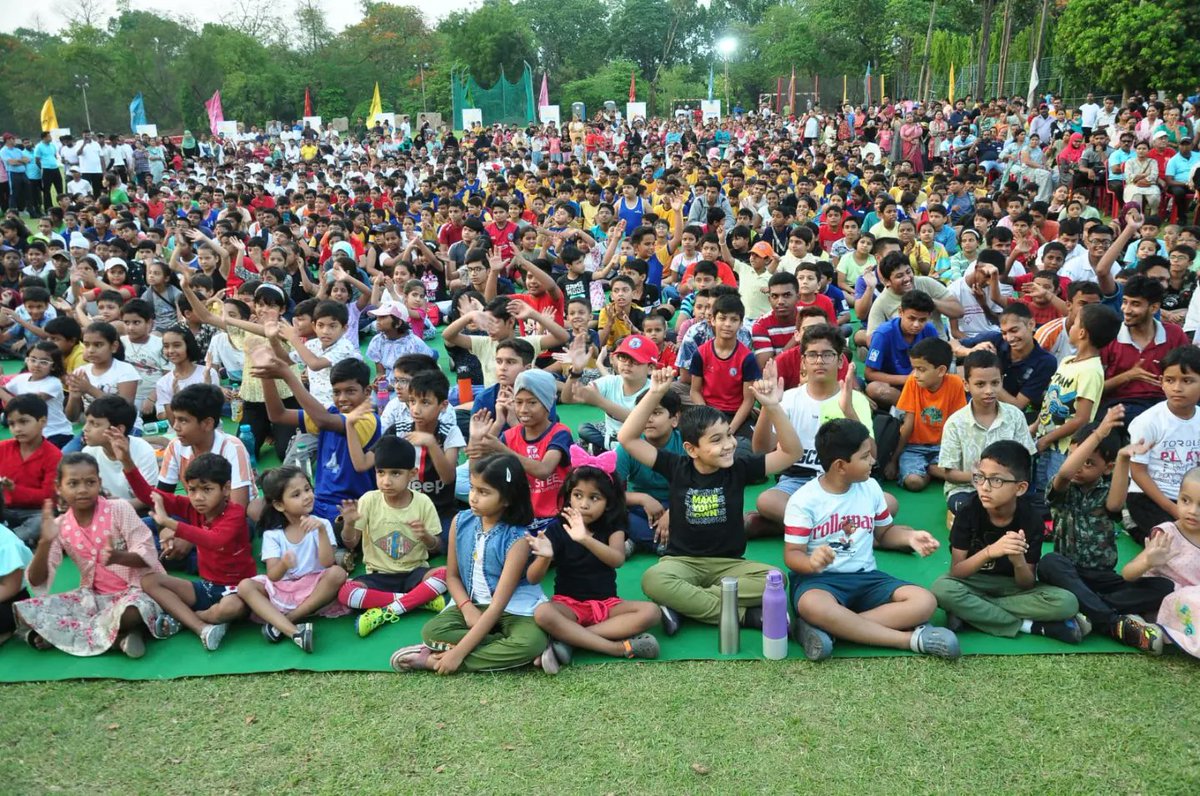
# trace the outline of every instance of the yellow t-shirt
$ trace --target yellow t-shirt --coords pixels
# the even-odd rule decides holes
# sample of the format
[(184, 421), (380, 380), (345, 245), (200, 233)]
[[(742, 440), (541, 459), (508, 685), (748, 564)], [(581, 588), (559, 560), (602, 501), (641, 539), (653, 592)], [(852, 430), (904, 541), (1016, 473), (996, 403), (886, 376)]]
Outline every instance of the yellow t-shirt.
[[(469, 335), (471, 352), (479, 360), (483, 377), (483, 384), (485, 388), (495, 385), (497, 380), (495, 359), (498, 342), (487, 335)], [(541, 336), (524, 336), (519, 338), (529, 343), (533, 346), (535, 357), (541, 353)]]
[(73, 373), (79, 367), (85, 364), (84, 355), (84, 347), (82, 343), (77, 343), (76, 345), (67, 356), (64, 365), (66, 373)]
[(429, 550), (419, 540), (410, 523), (420, 522), (428, 534), (436, 537), (442, 528), (435, 508), (429, 496), (414, 492), (410, 504), (402, 509), (389, 506), (382, 493), (373, 489), (358, 500), (360, 517), (355, 527), (362, 533), (361, 548), (367, 573), (406, 573), (428, 564)]

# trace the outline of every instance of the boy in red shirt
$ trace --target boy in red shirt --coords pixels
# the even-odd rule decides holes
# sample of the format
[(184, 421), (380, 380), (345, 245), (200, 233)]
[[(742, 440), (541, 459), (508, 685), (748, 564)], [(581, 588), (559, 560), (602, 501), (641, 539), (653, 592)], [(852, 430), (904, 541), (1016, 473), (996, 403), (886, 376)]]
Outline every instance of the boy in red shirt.
[(721, 411), (729, 421), (731, 434), (748, 438), (752, 431), (749, 419), (754, 400), (751, 385), (761, 377), (761, 370), (750, 348), (736, 338), (744, 317), (744, 305), (738, 295), (722, 295), (714, 302), (712, 324), (715, 336), (700, 347), (691, 363), (691, 381), (690, 392), (692, 404), (711, 406)]
[(20, 539), (32, 548), (41, 533), (41, 513), (44, 502), (54, 497), (57, 468), (62, 455), (58, 447), (43, 437), (48, 415), (47, 402), (38, 395), (30, 393), (14, 397), (4, 405), (12, 438), (0, 442), (0, 487), (4, 493), (5, 513), (7, 525)]
[[(158, 540), (164, 555), (170, 555), (175, 537), (196, 545), (200, 581), (187, 580), (153, 572), (142, 580), (142, 589), (176, 621), (173, 627), (162, 628), (156, 637), (168, 635), (181, 624), (196, 633), (207, 650), (216, 651), (230, 623), (245, 616), (248, 610), (237, 594), (237, 587), (243, 579), (256, 577), (257, 573), (244, 507), (230, 500), (232, 467), (228, 460), (215, 453), (206, 453), (193, 458), (184, 474), (187, 497), (151, 488), (133, 462), (129, 452), (128, 439), (116, 429), (110, 429), (105, 437), (116, 458), (122, 463), (125, 476), (134, 494), (142, 503), (154, 506), (151, 515), (159, 530)], [(311, 630), (309, 626), (307, 644), (300, 645), (311, 652)]]
[(502, 262), (506, 264), (511, 260), (516, 250), (514, 243), (519, 228), (509, 220), (510, 205), (504, 200), (496, 200), (491, 207), (492, 221), (485, 225), (485, 231), (499, 255)]
[(820, 307), (826, 314), (829, 323), (836, 326), (837, 322), (836, 314), (831, 299), (820, 292), (820, 270), (815, 262), (802, 262), (796, 266), (795, 275), (797, 283), (798, 298), (795, 305), (798, 310), (811, 306)]

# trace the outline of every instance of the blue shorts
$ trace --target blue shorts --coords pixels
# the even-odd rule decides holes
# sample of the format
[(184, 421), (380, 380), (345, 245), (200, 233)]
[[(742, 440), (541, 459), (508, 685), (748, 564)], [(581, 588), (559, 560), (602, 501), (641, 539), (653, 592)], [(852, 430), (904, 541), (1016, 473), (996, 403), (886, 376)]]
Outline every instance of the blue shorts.
[(778, 480), (778, 483), (770, 488), (770, 489), (782, 492), (789, 497), (814, 478), (815, 476), (810, 475), (806, 476), (791, 476), (781, 475)]
[(917, 475), (923, 477), (928, 477), (928, 466), (937, 464), (939, 453), (939, 445), (907, 445), (900, 455), (898, 463), (899, 469), (898, 479), (902, 482), (908, 475)]
[(191, 607), (194, 612), (203, 611), (217, 604), (226, 596), (237, 594), (237, 587), (224, 586), (202, 579), (193, 582), (194, 602)]
[(866, 572), (850, 573), (820, 573), (813, 575), (800, 575), (793, 572), (789, 579), (792, 585), (792, 605), (797, 606), (801, 596), (807, 591), (816, 589), (830, 593), (839, 604), (857, 613), (861, 613), (890, 602), (894, 593), (900, 588), (911, 584), (878, 570)]

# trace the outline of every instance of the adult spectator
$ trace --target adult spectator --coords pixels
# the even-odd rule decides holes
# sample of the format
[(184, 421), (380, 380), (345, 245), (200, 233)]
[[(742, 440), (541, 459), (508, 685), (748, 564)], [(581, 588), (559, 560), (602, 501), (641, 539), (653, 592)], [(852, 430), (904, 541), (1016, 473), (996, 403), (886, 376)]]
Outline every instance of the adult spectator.
[(1200, 164), (1200, 154), (1195, 153), (1192, 138), (1181, 138), (1176, 154), (1167, 161), (1164, 178), (1167, 189), (1180, 219), (1185, 219), (1188, 205), (1188, 196), (1194, 189), (1194, 171)]
[(1120, 403), (1125, 406), (1125, 420), (1127, 424), (1139, 414), (1165, 398), (1161, 385), (1161, 361), (1170, 350), (1189, 344), (1182, 327), (1156, 320), (1165, 293), (1161, 283), (1144, 275), (1138, 274), (1128, 279), (1124, 286), (1122, 302), (1123, 323), (1115, 340), (1101, 350), (1101, 360), (1105, 371), (1104, 400), (1106, 405)]
[(0, 159), (7, 171), (9, 184), (8, 209), (23, 212), (30, 210), (31, 205), (29, 192), (30, 188), (27, 173), (27, 168), (32, 159), (31, 155), (22, 146), (19, 140), (9, 133), (3, 137), (3, 146), (0, 146)]

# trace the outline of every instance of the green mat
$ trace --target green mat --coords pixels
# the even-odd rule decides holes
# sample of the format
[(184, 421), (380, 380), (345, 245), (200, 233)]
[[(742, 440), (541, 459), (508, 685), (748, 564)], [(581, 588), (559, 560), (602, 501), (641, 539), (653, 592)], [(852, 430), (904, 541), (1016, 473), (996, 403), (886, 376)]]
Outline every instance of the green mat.
[[(420, 628), (433, 614), (419, 610), (381, 628), (365, 640), (357, 637), (352, 617), (314, 620), (315, 651), (308, 655), (291, 644), (271, 645), (264, 641), (257, 623), (245, 622), (232, 626), (218, 652), (206, 652), (195, 636), (185, 631), (166, 641), (149, 641), (145, 657), (133, 662), (114, 650), (93, 658), (77, 658), (54, 650), (37, 652), (14, 640), (0, 647), (0, 683), (97, 678), (137, 680), (284, 671), (389, 671), (389, 657), (396, 648), (420, 642)], [(949, 569), (950, 559), (945, 505), (939, 483), (915, 495), (890, 486), (886, 489), (900, 498), (899, 522), (932, 531), (944, 544), (938, 552), (925, 559), (892, 551), (876, 551), (879, 568), (895, 576), (925, 586)], [(1108, 638), (1090, 637), (1077, 646), (1028, 635), (1006, 640), (968, 629), (959, 635), (964, 655), (999, 655), (1133, 652)], [(659, 635), (663, 653), (658, 661), (709, 659), (756, 659), (762, 657), (761, 632), (743, 630), (739, 655), (719, 655), (717, 627), (686, 621), (677, 636), (670, 638)], [(644, 599), (640, 587), (641, 574), (657, 560), (652, 554), (637, 554), (618, 571), (618, 593), (626, 599)], [(751, 540), (745, 557), (783, 568), (783, 539)], [(913, 654), (840, 642), (835, 645), (835, 657), (881, 657)], [(601, 416), (591, 407), (567, 406), (560, 409), (560, 419), (573, 430)], [(78, 574), (69, 561), (58, 572), (54, 591), (66, 591), (78, 585)], [(1133, 557), (1138, 547), (1124, 535), (1119, 542), (1122, 563)], [(580, 665), (610, 660), (602, 656), (578, 651), (574, 661)], [(745, 510), (750, 512), (763, 485), (746, 491)], [(279, 462), (271, 453), (260, 461), (260, 471)], [(788, 657), (804, 657), (801, 649), (792, 643)], [(940, 609), (932, 621), (944, 620)], [(545, 583), (546, 592), (552, 593), (552, 582)]]

